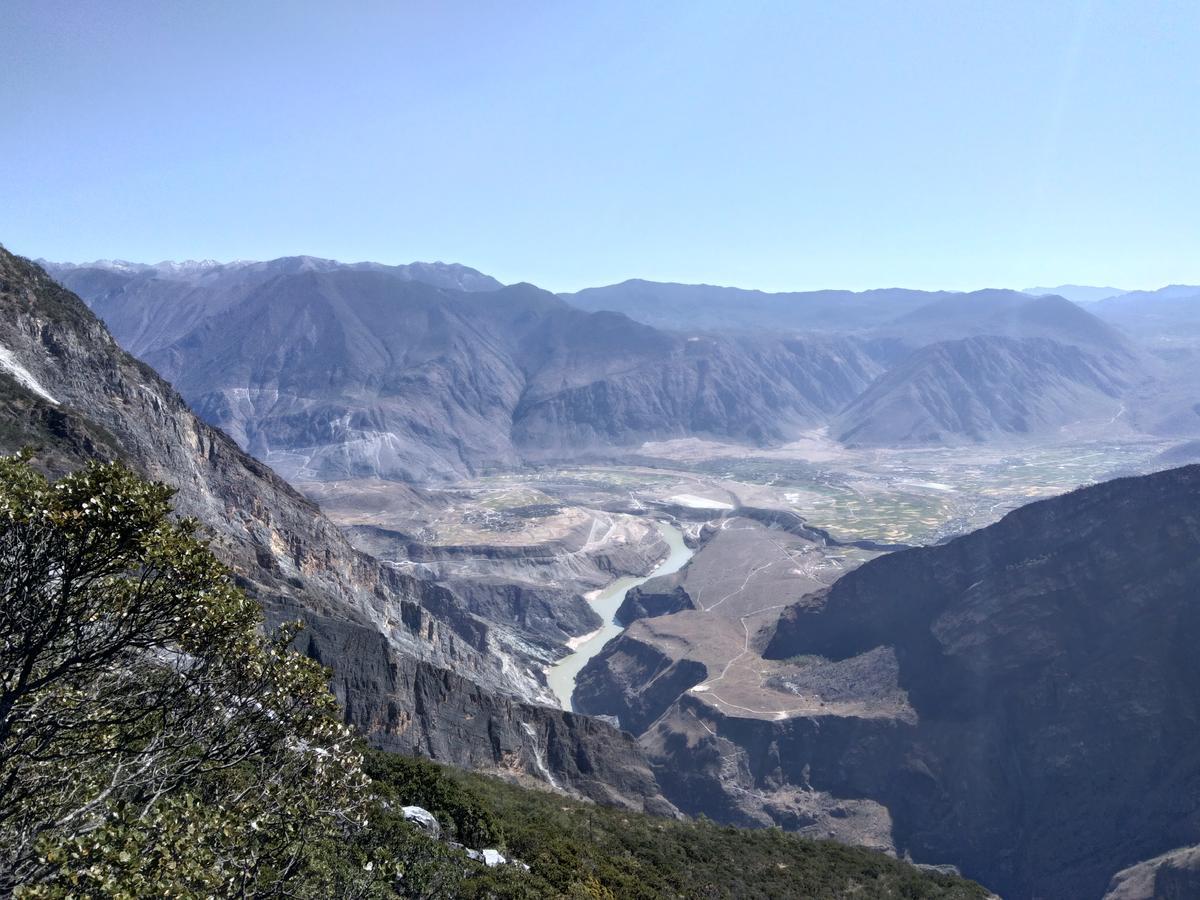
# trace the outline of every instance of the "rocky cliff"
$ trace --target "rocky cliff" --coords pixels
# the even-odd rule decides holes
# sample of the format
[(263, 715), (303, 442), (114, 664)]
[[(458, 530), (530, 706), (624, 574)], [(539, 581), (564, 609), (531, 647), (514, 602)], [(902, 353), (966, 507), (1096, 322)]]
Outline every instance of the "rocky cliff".
[(1113, 877), (1102, 900), (1189, 900), (1200, 895), (1200, 845), (1178, 849), (1122, 870)]
[[(891, 734), (890, 748), (852, 767), (856, 782), (830, 785), (836, 791), (873, 797), (891, 811), (896, 845), (918, 858), (949, 859), (1009, 897), (1098, 897), (1116, 870), (1200, 838), (1200, 756), (1194, 739), (1200, 715), (1200, 548), (1200, 466), (1097, 485), (1016, 510), (997, 524), (940, 546), (899, 552), (871, 562), (787, 609), (765, 651), (770, 658), (810, 654), (830, 661), (849, 661), (886, 647), (897, 658), (898, 679), (916, 718)], [(822, 762), (833, 729), (826, 722), (816, 743), (791, 755), (791, 767), (806, 765), (814, 782), (827, 764), (846, 771), (847, 758)], [(779, 723), (780, 733), (798, 726)]]

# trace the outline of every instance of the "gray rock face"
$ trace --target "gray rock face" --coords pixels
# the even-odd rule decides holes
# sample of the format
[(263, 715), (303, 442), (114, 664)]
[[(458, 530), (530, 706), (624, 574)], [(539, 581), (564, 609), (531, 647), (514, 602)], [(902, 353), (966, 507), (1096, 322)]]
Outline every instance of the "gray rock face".
[(634, 737), (594, 718), (521, 702), (484, 688), (454, 673), (409, 657), (396, 656), (380, 633), (330, 618), (310, 619), (298, 642), (314, 658), (335, 668), (334, 690), (348, 718), (377, 748), (418, 755), (508, 777), (539, 780), (572, 793), (657, 814), (674, 815), (674, 807), (662, 798), (655, 779)]
[(588, 602), (577, 594), (565, 589), (551, 586), (523, 583), (501, 578), (471, 577), (444, 580), (440, 582), (451, 592), (462, 607), (486, 620), (509, 622), (525, 631), (532, 637), (561, 643), (570, 638), (590, 633), (601, 626), (603, 621)]
[(436, 838), (440, 837), (441, 829), (439, 822), (433, 814), (419, 806), (403, 806), (401, 812), (405, 820), (414, 824), (425, 833), (431, 837)]
[[(869, 796), (888, 807), (897, 846), (918, 858), (950, 861), (1007, 897), (1092, 897), (1100, 895), (1116, 869), (1200, 839), (1200, 757), (1195, 738), (1200, 712), (1200, 605), (1200, 466), (1109, 482), (1016, 510), (997, 524), (938, 547), (904, 551), (869, 562), (825, 590), (788, 608), (765, 653), (776, 659), (805, 653), (844, 663), (887, 646), (896, 655), (898, 680), (917, 718), (889, 726), (878, 737), (852, 736), (864, 723), (822, 720), (820, 731), (778, 753), (788, 781), (804, 766), (812, 783), (842, 796)], [(776, 740), (804, 725), (779, 722)], [(743, 746), (768, 746), (765, 735)]]
[(1200, 896), (1200, 847), (1188, 847), (1172, 851), (1123, 870), (1114, 876), (1102, 900), (1188, 900)]
[(344, 705), (347, 719), (360, 726), (376, 745), (418, 752), (446, 762), (554, 782), (564, 789), (600, 799), (663, 807), (652, 775), (633, 740), (603, 723), (518, 701), (544, 690), (524, 665), (512, 665), (521, 652), (514, 635), (464, 610), (447, 589), (403, 574), (354, 549), (320, 511), (264, 465), (243, 454), (227, 436), (196, 418), (168, 383), (123, 351), (85, 305), (33, 264), (0, 250), (0, 372), (0, 452), (11, 452), (30, 442), (49, 446), (45, 459), (60, 471), (90, 458), (121, 458), (147, 476), (176, 486), (176, 511), (199, 519), (212, 532), (214, 550), (233, 568), (241, 585), (262, 604), (270, 624), (300, 618), (307, 624), (299, 643), (309, 654), (333, 668), (332, 688)]

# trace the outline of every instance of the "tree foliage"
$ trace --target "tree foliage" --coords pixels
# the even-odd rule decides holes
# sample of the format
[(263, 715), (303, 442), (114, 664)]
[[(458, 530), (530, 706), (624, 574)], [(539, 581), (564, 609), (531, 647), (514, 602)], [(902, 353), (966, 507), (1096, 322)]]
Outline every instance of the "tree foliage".
[(287, 648), (294, 631), (264, 637), (258, 607), (233, 585), (229, 574), (199, 537), (197, 523), (170, 517), (171, 489), (143, 481), (120, 464), (93, 464), (52, 484), (30, 467), (28, 454), (0, 459), (0, 893), (22, 887), (28, 896), (113, 895), (139, 896), (260, 894), (285, 889), (302, 871), (305, 842), (351, 831), (362, 820), (367, 799), (361, 759), (339, 717), (323, 668)]

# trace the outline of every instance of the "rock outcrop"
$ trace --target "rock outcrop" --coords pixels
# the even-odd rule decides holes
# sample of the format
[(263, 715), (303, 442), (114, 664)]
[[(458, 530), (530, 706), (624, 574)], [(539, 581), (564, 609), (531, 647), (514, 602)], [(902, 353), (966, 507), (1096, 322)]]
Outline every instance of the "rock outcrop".
[(635, 587), (627, 591), (616, 615), (617, 620), (624, 625), (628, 625), (641, 618), (656, 617), (696, 608), (693, 600), (675, 576), (662, 576), (648, 580), (644, 585)]
[(701, 663), (690, 659), (672, 659), (652, 644), (627, 631), (606, 645), (579, 673), (572, 699), (575, 709), (588, 714), (616, 717), (623, 728), (635, 734), (643, 732), (682, 694), (705, 678), (708, 669)]
[(1123, 870), (1114, 876), (1102, 900), (1187, 900), (1200, 896), (1200, 845), (1172, 851)]

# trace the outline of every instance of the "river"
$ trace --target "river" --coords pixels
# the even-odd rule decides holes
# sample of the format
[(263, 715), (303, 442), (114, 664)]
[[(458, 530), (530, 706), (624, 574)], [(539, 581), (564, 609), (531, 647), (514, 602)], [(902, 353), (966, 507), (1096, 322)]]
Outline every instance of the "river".
[(573, 709), (571, 699), (578, 674), (590, 659), (599, 653), (608, 642), (625, 630), (614, 619), (627, 591), (657, 576), (671, 574), (681, 569), (693, 555), (693, 551), (687, 547), (679, 528), (659, 522), (658, 526), (670, 549), (666, 558), (648, 575), (641, 577), (626, 576), (616, 580), (601, 590), (591, 600), (591, 605), (606, 623), (601, 628), (587, 637), (573, 652), (556, 663), (548, 672), (548, 683), (566, 710)]

